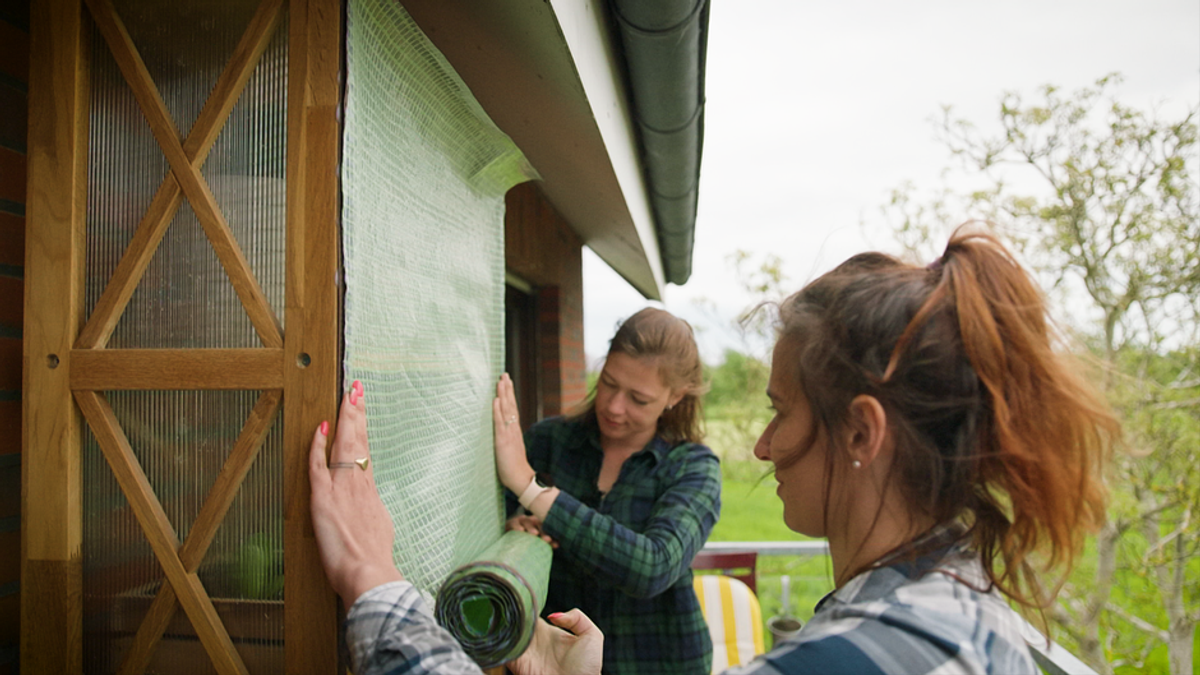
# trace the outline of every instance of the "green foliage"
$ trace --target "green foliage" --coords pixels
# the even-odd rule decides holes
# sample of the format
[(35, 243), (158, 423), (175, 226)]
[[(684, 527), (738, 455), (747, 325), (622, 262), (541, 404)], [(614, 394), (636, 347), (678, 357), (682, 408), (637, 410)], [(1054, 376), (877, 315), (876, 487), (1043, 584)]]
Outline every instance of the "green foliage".
[(770, 367), (758, 359), (728, 348), (720, 365), (709, 369), (710, 388), (704, 399), (705, 407), (711, 417), (736, 422), (770, 420), (770, 415), (767, 406), (766, 390), (770, 373)]
[(733, 350), (726, 350), (722, 364), (708, 369), (710, 388), (704, 399), (709, 444), (724, 460), (752, 460), (754, 444), (771, 417), (765, 393), (769, 376), (769, 366), (757, 359)]
[[(1114, 93), (1122, 78), (1113, 74), (1071, 94), (1047, 84), (1030, 103), (1018, 92), (1001, 96), (998, 133), (987, 134), (946, 107), (935, 124), (941, 141), (961, 165), (942, 174), (947, 183), (924, 199), (910, 182), (899, 187), (883, 210), (903, 250), (923, 260), (939, 254), (947, 232), (967, 215), (992, 221), (1038, 273), (1062, 317), (1081, 339), (1076, 349), (1089, 349), (1102, 365), (1097, 378), (1123, 422), (1124, 441), (1109, 467), (1111, 498), (1107, 525), (1068, 583), (1054, 613), (1059, 637), (1102, 672), (1192, 672), (1200, 652), (1189, 652), (1200, 616), (1200, 371), (1197, 349), (1200, 339), (1200, 201), (1197, 183), (1197, 108), (1172, 121), (1122, 104)], [(1098, 571), (1116, 570), (1112, 578)]]
[(238, 589), (244, 597), (254, 599), (276, 599), (282, 597), (284, 583), (283, 570), (283, 550), (282, 543), (278, 536), (266, 533), (258, 533), (249, 537), (239, 549), (236, 567), (236, 581)]

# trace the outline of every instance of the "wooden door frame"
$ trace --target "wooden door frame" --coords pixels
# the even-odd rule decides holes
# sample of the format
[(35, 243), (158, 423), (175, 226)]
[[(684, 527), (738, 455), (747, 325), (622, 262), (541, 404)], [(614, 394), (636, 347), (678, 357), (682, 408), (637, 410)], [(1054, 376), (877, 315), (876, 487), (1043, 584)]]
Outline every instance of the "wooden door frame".
[[(103, 350), (121, 312), (157, 242), (126, 266), (134, 280), (115, 291), (113, 310), (84, 326), (84, 282), (89, 83), (88, 44), (81, 0), (40, 0), (31, 5), (27, 227), (23, 397), (21, 661), (30, 672), (82, 673), (82, 423), (79, 405), (86, 410), (99, 439), (106, 435), (110, 463), (126, 487), (145, 480), (118, 426), (108, 422), (107, 403), (94, 390), (109, 388), (231, 388), (204, 375), (217, 361), (248, 376), (232, 387), (282, 391), (284, 426), (283, 488), (285, 565), (285, 665), (288, 673), (329, 673), (338, 670), (338, 603), (321, 567), (310, 522), (307, 453), (313, 431), (322, 420), (335, 420), (340, 366), (340, 241), (338, 176), (342, 9), (341, 0), (289, 0), (289, 29), (286, 287), (287, 332), (280, 335), (253, 279), (230, 273), (265, 348), (246, 350)], [(281, 399), (265, 390), (231, 456), (232, 469), (221, 473), (234, 487), (213, 488), (214, 503), (231, 499), (239, 471), (247, 467)], [(180, 191), (198, 198), (196, 149), (215, 139), (220, 127), (209, 128), (202, 138), (175, 139), (160, 125), (157, 129), (174, 171), (175, 195), (164, 195), (164, 206), (180, 198)], [(205, 543), (173, 542), (168, 523), (151, 539), (173, 585), (192, 583), (187, 569)], [(165, 387), (160, 376), (137, 382), (128, 367), (130, 359), (149, 359), (196, 375), (186, 387)], [(103, 32), (120, 29), (105, 24), (109, 0), (86, 0)], [(144, 524), (161, 516), (152, 492), (136, 507)], [(213, 659), (220, 672), (245, 672), (235, 651), (226, 660)], [(198, 604), (189, 610), (189, 616), (204, 617), (203, 589), (179, 597)], [(220, 651), (223, 632), (218, 620), (206, 646)], [(224, 262), (240, 255), (235, 246), (218, 252)], [(142, 106), (155, 128), (155, 106)], [(209, 230), (216, 246), (225, 232)], [(264, 8), (282, 0), (262, 0)], [(220, 513), (220, 503), (204, 513)]]
[(284, 519), (285, 573), (285, 672), (319, 674), (338, 672), (338, 600), (325, 575), (316, 546), (310, 514), (310, 490), (307, 461), (313, 433), (322, 421), (336, 422), (341, 361), (341, 240), (339, 167), (341, 132), (340, 122), (343, 22), (342, 0), (290, 0), (289, 5), (290, 46), (288, 99), (286, 329), (283, 348), (284, 384)]

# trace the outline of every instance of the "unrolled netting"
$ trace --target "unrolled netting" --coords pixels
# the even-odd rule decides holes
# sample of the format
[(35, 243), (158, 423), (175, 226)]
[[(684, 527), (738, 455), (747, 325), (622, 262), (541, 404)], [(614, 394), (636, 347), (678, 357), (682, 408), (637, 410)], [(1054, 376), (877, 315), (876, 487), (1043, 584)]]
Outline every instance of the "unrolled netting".
[[(504, 255), (503, 242), (504, 194), (511, 186), (536, 175), (512, 141), (492, 123), (447, 62), (395, 0), (352, 0), (348, 5), (347, 67), (342, 170), (345, 289), (345, 379), (364, 382), (369, 419), (368, 428), (378, 487), (396, 526), (395, 560), (407, 578), (428, 595), (435, 593), (451, 570), (475, 560), (502, 535), (504, 514), (493, 458), (491, 403), (503, 362)], [(535, 574), (548, 576), (548, 563)]]

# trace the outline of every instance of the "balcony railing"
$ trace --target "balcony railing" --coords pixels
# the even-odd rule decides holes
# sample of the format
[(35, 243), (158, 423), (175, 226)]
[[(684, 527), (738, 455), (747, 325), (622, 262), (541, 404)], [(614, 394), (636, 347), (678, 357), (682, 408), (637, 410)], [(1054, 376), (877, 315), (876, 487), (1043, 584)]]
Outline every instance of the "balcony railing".
[[(1024, 622), (1023, 633), (1034, 659), (1047, 675), (1098, 675), (1097, 672), (1074, 655), (1056, 643), (1049, 643), (1043, 635), (1031, 624)], [(819, 556), (828, 554), (828, 546), (826, 541), (793, 541), (789, 542), (707, 542), (703, 551), (716, 553), (755, 552), (761, 556)]]

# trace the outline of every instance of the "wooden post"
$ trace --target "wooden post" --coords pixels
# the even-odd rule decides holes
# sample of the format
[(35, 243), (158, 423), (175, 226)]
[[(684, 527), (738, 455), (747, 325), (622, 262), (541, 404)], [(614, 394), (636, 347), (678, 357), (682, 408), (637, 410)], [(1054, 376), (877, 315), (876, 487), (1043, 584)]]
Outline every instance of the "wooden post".
[(323, 675), (338, 672), (338, 604), (319, 559), (311, 521), (307, 459), (313, 433), (322, 421), (336, 422), (340, 366), (339, 181), (340, 126), (339, 122), (342, 21), (341, 0), (292, 0), (289, 13), (290, 39), (289, 43), (286, 326), (284, 338), (284, 438), (285, 659), (287, 672)]
[(39, 0), (31, 4), (27, 220), (24, 327), (21, 636), (21, 668), (29, 673), (80, 673), (82, 669), (82, 584), (81, 419), (70, 394), (70, 351), (82, 327), (87, 144), (88, 76), (80, 0)]

